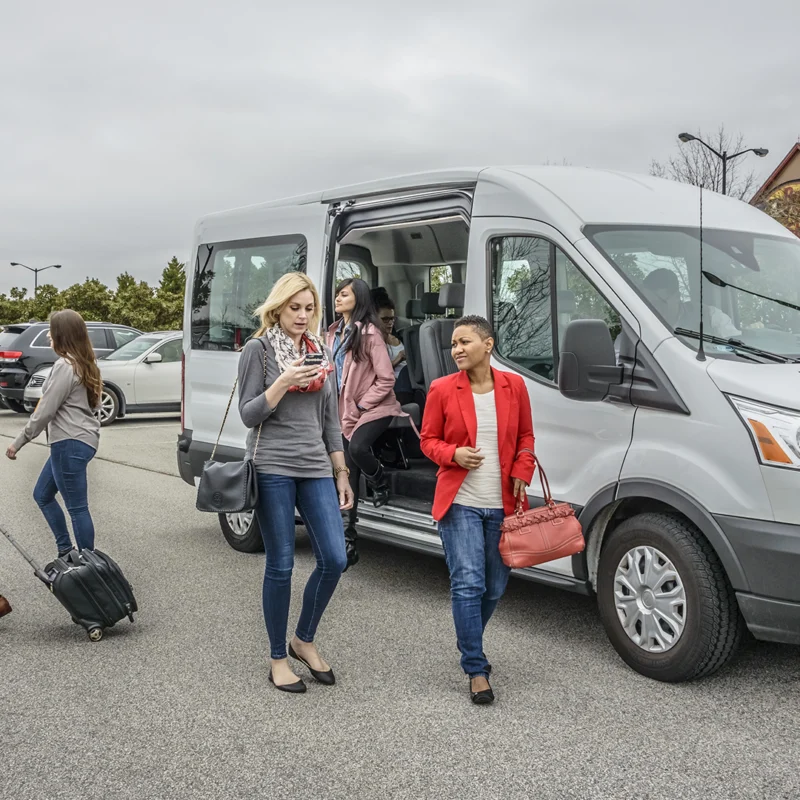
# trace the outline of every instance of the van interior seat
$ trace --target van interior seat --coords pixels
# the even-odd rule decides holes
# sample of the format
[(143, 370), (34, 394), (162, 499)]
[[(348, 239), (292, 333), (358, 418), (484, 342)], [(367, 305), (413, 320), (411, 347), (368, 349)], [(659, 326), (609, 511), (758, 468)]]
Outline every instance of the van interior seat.
[[(450, 374), (457, 372), (457, 367), (451, 355), (451, 342), (456, 320), (455, 318), (427, 320), (420, 328), (420, 350), (425, 386), (428, 391), (432, 381)], [(450, 283), (442, 286), (438, 296), (439, 314), (448, 308), (454, 308), (458, 317), (463, 310), (465, 299), (465, 285), (461, 283)]]
[[(424, 391), (424, 374), (421, 360), (419, 339), (420, 331), (420, 324), (412, 324), (411, 326), (398, 331), (397, 335), (404, 343), (408, 373), (412, 389)], [(406, 308), (407, 314), (412, 320), (421, 322), (427, 314), (441, 313), (438, 304), (438, 293), (425, 293), (422, 298), (409, 300)], [(426, 311), (426, 308), (434, 308), (434, 300), (436, 311)]]

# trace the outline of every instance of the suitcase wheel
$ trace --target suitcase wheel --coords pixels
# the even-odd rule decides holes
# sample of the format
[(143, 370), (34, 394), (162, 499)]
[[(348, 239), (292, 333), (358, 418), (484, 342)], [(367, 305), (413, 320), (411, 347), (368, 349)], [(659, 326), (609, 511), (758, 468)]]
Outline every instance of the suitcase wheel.
[(102, 627), (95, 627), (88, 630), (88, 636), (92, 642), (99, 642), (103, 637), (104, 633)]

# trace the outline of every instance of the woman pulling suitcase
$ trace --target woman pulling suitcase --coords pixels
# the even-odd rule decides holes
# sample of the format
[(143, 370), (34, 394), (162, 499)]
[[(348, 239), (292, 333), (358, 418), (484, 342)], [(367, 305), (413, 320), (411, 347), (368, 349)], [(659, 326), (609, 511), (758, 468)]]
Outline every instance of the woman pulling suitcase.
[(95, 530), (88, 506), (87, 468), (99, 446), (100, 424), (94, 410), (100, 405), (102, 381), (85, 322), (77, 312), (66, 308), (51, 315), (49, 333), (53, 349), (59, 357), (44, 385), (42, 397), (24, 429), (6, 451), (7, 458), (15, 460), (20, 449), (46, 429), (51, 454), (42, 470), (34, 490), (34, 497), (55, 537), (60, 558), (74, 549), (65, 517), (55, 497), (60, 492), (70, 516), (78, 550), (94, 550)]

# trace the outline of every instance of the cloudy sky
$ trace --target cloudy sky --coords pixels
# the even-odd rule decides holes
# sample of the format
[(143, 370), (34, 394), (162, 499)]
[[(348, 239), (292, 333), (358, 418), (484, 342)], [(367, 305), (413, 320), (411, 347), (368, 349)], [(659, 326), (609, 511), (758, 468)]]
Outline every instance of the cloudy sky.
[(537, 0), (361, 2), (275, 2), (147, 0), (130, 3), (31, 0), (4, 4), (0, 29), (0, 293), (15, 285), (32, 286), (32, 275), (7, 263), (64, 264), (39, 277), (63, 287), (92, 276), (110, 283), (123, 270), (153, 282), (171, 255), (188, 258), (194, 221), (207, 212), (387, 175), (444, 166), (558, 162), (647, 173), (651, 159), (672, 155), (679, 131), (715, 130), (721, 123), (745, 136), (748, 146), (771, 148), (767, 159), (746, 158), (764, 179), (800, 135), (797, 76), (800, 72), (800, 50), (783, 35), (800, 21), (797, 0), (645, 2), (641, 0)]

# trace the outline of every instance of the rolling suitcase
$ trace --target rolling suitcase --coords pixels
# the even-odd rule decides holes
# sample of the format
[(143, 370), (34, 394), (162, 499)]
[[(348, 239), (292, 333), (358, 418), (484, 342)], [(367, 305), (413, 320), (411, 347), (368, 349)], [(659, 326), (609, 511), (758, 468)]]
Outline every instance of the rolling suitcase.
[(116, 562), (103, 552), (86, 550), (79, 552), (75, 549), (65, 556), (57, 559), (43, 569), (11, 535), (0, 527), (0, 531), (28, 562), (33, 568), (35, 574), (51, 591), (70, 614), (74, 622), (84, 627), (93, 642), (101, 641), (104, 631), (126, 617), (133, 623), (138, 607), (131, 587)]

